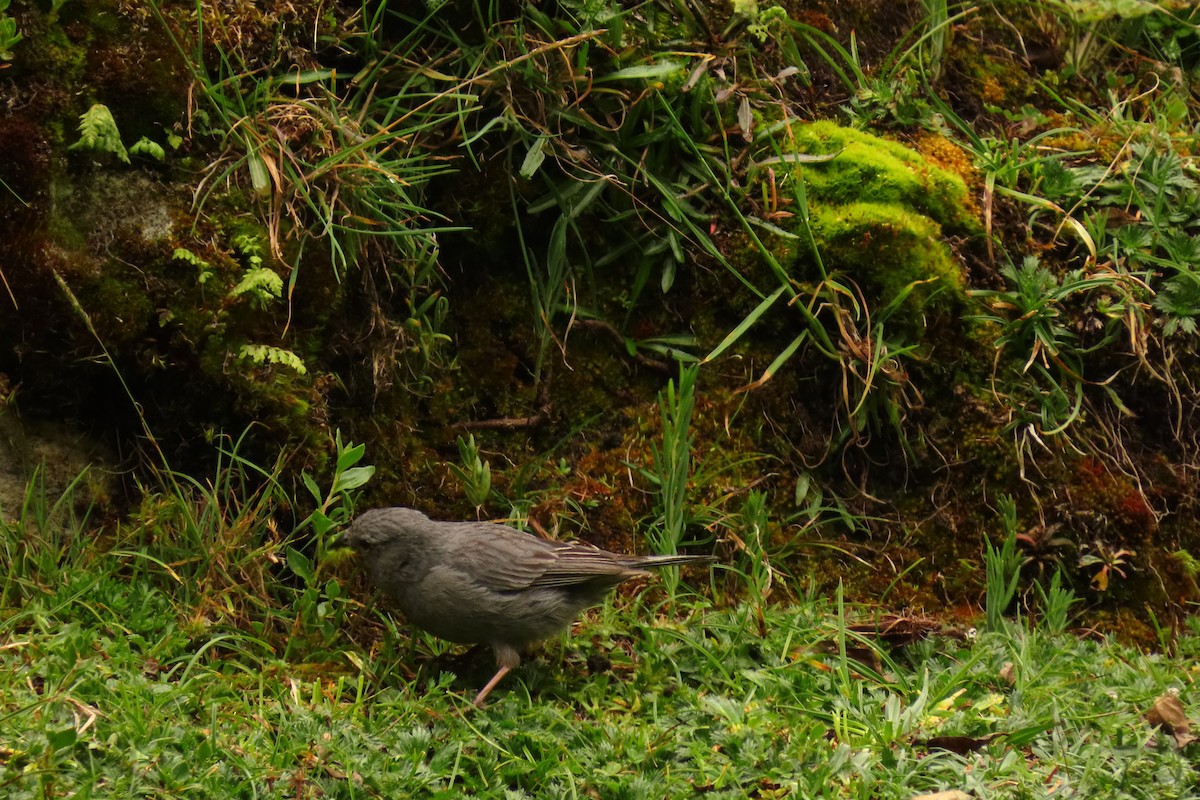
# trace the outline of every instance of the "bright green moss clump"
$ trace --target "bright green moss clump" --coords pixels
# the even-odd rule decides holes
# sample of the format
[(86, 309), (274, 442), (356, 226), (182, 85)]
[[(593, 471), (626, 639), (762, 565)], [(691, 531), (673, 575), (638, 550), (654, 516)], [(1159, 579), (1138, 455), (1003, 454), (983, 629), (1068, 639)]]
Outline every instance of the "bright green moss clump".
[[(963, 178), (929, 162), (921, 154), (900, 144), (823, 120), (792, 128), (791, 148), (795, 153), (835, 155), (827, 162), (793, 164), (790, 179), (804, 182), (815, 246), (827, 271), (845, 276), (861, 288), (870, 307), (879, 309), (900, 301), (900, 322), (913, 330), (925, 327), (925, 311), (947, 311), (965, 304), (964, 281), (960, 266), (942, 237), (945, 229), (969, 234), (979, 228)], [(807, 255), (799, 255), (796, 272), (812, 274)]]
[(912, 284), (911, 296), (925, 302), (944, 292), (953, 297), (962, 294), (964, 283), (960, 269), (941, 240), (941, 226), (933, 220), (895, 204), (858, 202), (850, 204), (817, 208), (812, 217), (813, 230), (827, 264), (836, 264), (838, 269), (853, 276), (882, 301), (891, 302)]
[(943, 225), (970, 228), (978, 226), (969, 209), (968, 189), (960, 176), (929, 163), (921, 154), (898, 143), (826, 121), (820, 121), (795, 128), (795, 151), (811, 154), (837, 154), (831, 161), (803, 167), (803, 174), (810, 199), (823, 204), (844, 204), (862, 201), (898, 205), (927, 216)]

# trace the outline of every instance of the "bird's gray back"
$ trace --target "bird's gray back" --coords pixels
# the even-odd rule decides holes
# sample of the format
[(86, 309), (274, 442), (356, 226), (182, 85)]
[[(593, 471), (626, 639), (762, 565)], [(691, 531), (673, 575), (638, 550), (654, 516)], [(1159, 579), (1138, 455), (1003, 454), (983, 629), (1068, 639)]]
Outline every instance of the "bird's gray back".
[(413, 509), (395, 508), (364, 512), (347, 533), (347, 541), (361, 551), (365, 566), (376, 586), (394, 598), (409, 620), (439, 637), (458, 642), (486, 642), (517, 647), (548, 637), (569, 624), (582, 609), (601, 602), (606, 592), (621, 581), (646, 573), (646, 568), (695, 560), (690, 557), (623, 556), (580, 544), (548, 541), (497, 523), (436, 521)]
[(459, 642), (498, 641), (526, 643), (545, 638), (569, 624), (583, 608), (602, 602), (606, 590), (641, 571), (620, 565), (602, 550), (547, 540), (495, 523), (441, 522), (437, 525), (436, 557), (427, 572), (405, 587), (396, 587), (395, 598), (410, 619), (439, 636)]

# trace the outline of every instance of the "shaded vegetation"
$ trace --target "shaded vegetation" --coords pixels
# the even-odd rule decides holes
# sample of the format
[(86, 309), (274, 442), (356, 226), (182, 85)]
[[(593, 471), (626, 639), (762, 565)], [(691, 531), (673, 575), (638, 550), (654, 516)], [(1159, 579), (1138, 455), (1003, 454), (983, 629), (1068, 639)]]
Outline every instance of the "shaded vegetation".
[[(995, 523), (998, 493), (1016, 497), (1032, 563), (1051, 557), (1079, 589), (1096, 588), (1089, 566), (1101, 551), (1137, 553), (1131, 570), (1091, 599), (1148, 602), (1165, 612), (1195, 598), (1176, 554), (1194, 550), (1192, 379), (1195, 357), (1193, 166), (1190, 155), (1195, 20), (1169, 7), (890, 4), (681, 6), (677, 4), (372, 4), (317, 10), (268, 6), (226, 14), (203, 4), (74, 2), (7, 11), (23, 35), (0, 81), (14, 113), (3, 120), (6, 317), (2, 368), (33, 410), (81, 419), (119, 442), (141, 434), (144, 422), (189, 466), (215, 433), (259, 422), (247, 446), (262, 459), (285, 446), (294, 469), (327, 465), (331, 422), (370, 443), (382, 473), (372, 500), (420, 503), (444, 514), (516, 514), (632, 547), (627, 532), (654, 520), (654, 483), (616, 492), (645, 466), (658, 431), (653, 399), (681, 363), (702, 361), (695, 447), (710, 457), (687, 480), (688, 538), (714, 542), (749, 488), (764, 492), (781, 541), (824, 539), (877, 557), (821, 566), (870, 594), (905, 569), (903, 605), (973, 602), (968, 571)], [(492, 465), (482, 494), (447, 467), (466, 432)], [(94, 358), (100, 346), (110, 353), (138, 412)], [(54, 274), (68, 285), (96, 335), (64, 296)], [(811, 511), (798, 484), (822, 487)], [(1092, 489), (1097, 469), (1112, 490)]]
[[(658, 712), (661, 689), (579, 680), (591, 704), (509, 707), (514, 728), (558, 730), (587, 709), (625, 710), (640, 760), (676, 725), (792, 730), (795, 750), (700, 737), (711, 754), (764, 747), (723, 772), (717, 757), (665, 755), (646, 768), (696, 790), (805, 794), (782, 775), (740, 768), (769, 757), (809, 764), (833, 729), (839, 770), (905, 761), (891, 746), (923, 727), (893, 704), (936, 705), (967, 685), (974, 709), (1007, 661), (1080, 658), (1019, 695), (1046, 695), (1006, 730), (1028, 733), (1002, 756), (1028, 786), (1054, 778), (1033, 749), (1071, 749), (1101, 729), (1053, 705), (1107, 651), (1059, 637), (1067, 622), (1050, 598), (1080, 597), (1090, 627), (1170, 650), (1197, 600), (1200, 185), (1196, 167), (1200, 16), (1185, 2), (689, 2), (206, 3), (49, 0), (16, 6), (0, 6), (0, 416), (73, 420), (121, 453), (119, 492), (89, 480), (88, 523), (60, 534), (31, 501), (5, 512), (4, 631), (30, 643), (3, 652), (10, 675), (31, 670), (74, 688), (68, 653), (84, 664), (99, 642), (123, 674), (146, 673), (125, 699), (132, 709), (157, 693), (183, 704), (245, 672), (265, 705), (237, 718), (352, 714), (386, 700), (418, 731), (413, 701), (377, 684), (395, 658), (393, 624), (368, 614), (334, 537), (355, 504), (411, 504), (442, 518), (490, 517), (615, 549), (711, 548), (723, 561), (702, 605), (671, 581), (663, 596), (693, 622), (682, 634), (657, 614), (657, 599), (620, 601), (618, 617), (653, 608), (642, 634), (654, 642), (637, 679), (678, 687), (680, 710)], [(827, 606), (773, 607), (840, 590), (852, 601), (950, 619), (985, 617), (988, 636), (974, 645), (936, 645), (857, 684), (844, 652), (794, 685), (795, 632), (826, 624)], [(521, 791), (574, 784), (507, 773), (520, 748), (478, 746), (435, 677), (426, 685), (453, 751), (438, 749), (370, 788), (384, 794), (429, 786)], [(42, 721), (2, 750), (10, 784), (119, 747)], [(1165, 750), (1128, 749), (1128, 771), (1092, 764), (1076, 778), (1090, 794), (1148, 791), (1141, 768), (1188, 794), (1191, 767)], [(212, 707), (193, 707), (181, 739), (192, 752), (254, 753)], [(358, 768), (309, 754), (244, 764), (252, 787)], [(526, 745), (572, 773), (620, 771), (626, 751), (575, 761), (541, 740)], [(929, 787), (827, 774), (823, 782), (856, 796)], [(1029, 610), (1056, 621), (1047, 634), (1009, 631), (1005, 615)], [(162, 792), (209, 791), (169, 764), (152, 781)], [(1113, 691), (1137, 691), (1121, 714), (1164, 691), (1129, 673)], [(4, 714), (39, 707), (17, 680), (5, 682)], [(117, 648), (112, 621), (138, 605), (149, 610)], [(954, 676), (929, 694), (922, 658)], [(807, 691), (833, 697), (820, 715), (794, 699)], [(785, 710), (769, 721), (745, 720), (765, 699)], [(360, 471), (350, 440), (366, 443), (374, 478)], [(262, 671), (302, 675), (283, 692)], [(386, 735), (366, 725), (348, 750)], [(227, 460), (206, 479), (214, 442)]]

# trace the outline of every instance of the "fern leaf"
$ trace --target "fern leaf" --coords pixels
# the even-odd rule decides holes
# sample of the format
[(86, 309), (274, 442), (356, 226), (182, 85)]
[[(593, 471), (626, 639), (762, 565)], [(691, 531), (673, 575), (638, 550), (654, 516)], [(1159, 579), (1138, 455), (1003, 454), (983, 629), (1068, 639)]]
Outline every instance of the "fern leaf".
[(165, 159), (165, 152), (162, 146), (147, 137), (143, 136), (135, 143), (130, 147), (128, 151), (130, 155), (145, 156), (161, 162)]
[(278, 274), (267, 268), (261, 267), (247, 270), (238, 284), (229, 292), (229, 296), (236, 297), (246, 294), (250, 294), (260, 301), (263, 305), (272, 300), (282, 296), (283, 280)]
[(300, 374), (306, 374), (307, 370), (301, 358), (292, 351), (267, 345), (261, 345), (247, 344), (240, 347), (238, 357), (244, 360), (249, 360), (257, 364), (273, 364), (288, 367)]
[(122, 142), (118, 128), (109, 108), (102, 104), (94, 104), (80, 117), (79, 132), (81, 138), (67, 149), (74, 150), (87, 150), (95, 153), (113, 155), (126, 164), (130, 163), (129, 155)]

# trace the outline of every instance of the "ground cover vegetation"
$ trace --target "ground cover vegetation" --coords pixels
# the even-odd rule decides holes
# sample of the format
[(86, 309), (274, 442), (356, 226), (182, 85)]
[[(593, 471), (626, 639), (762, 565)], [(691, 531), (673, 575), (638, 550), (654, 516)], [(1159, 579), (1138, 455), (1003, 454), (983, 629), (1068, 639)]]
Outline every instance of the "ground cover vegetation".
[[(615, 0), (277, 3), (86, 0), (0, 3), (0, 435), (25, 470), (16, 494), (0, 492), (0, 784), (7, 796), (613, 796), (908, 797), (947, 788), (983, 795), (1196, 796), (1189, 728), (1197, 598), (1197, 408), (1200, 12), (1177, 2), (619, 2)], [(470, 712), (472, 669), (450, 663), (446, 645), (400, 627), (336, 539), (356, 507), (413, 504), (435, 516), (489, 518), (614, 549), (711, 549), (721, 566), (625, 591), (526, 667), (483, 713)], [(23, 430), (42, 419), (71, 420), (116, 453), (62, 486)]]

